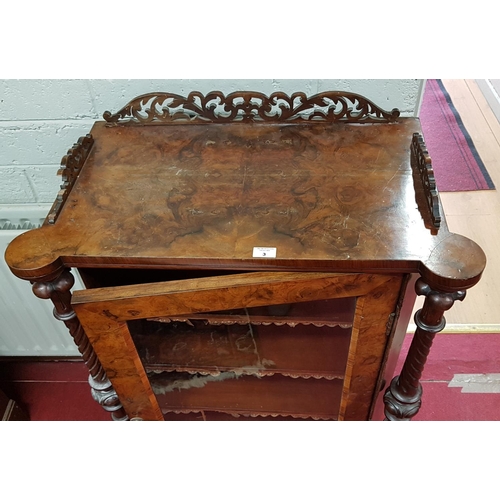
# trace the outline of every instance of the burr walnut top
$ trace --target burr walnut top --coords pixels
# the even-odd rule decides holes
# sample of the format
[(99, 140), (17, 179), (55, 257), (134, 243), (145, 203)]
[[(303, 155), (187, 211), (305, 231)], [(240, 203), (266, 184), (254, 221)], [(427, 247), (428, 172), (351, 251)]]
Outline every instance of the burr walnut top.
[(418, 272), (441, 290), (472, 287), (479, 279), (485, 265), (484, 253), (472, 240), (449, 232), (437, 196), (411, 159), (413, 134), (422, 134), (418, 118), (398, 118), (389, 123), (301, 122), (282, 123), (254, 122), (225, 123), (181, 122), (149, 124), (111, 124), (96, 121), (89, 135), (70, 151), (63, 162), (63, 188), (44, 226), (19, 236), (8, 248), (5, 259), (15, 275), (28, 280), (47, 278), (65, 267), (191, 268), (256, 270), (261, 269), (378, 272)]

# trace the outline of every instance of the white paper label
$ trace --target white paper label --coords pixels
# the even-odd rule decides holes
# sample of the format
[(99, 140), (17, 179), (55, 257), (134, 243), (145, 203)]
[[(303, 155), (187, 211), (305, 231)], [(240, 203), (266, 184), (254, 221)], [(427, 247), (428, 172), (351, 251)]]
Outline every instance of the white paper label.
[(268, 247), (254, 247), (253, 250), (253, 257), (268, 258), (276, 258), (276, 254), (277, 250), (276, 248)]

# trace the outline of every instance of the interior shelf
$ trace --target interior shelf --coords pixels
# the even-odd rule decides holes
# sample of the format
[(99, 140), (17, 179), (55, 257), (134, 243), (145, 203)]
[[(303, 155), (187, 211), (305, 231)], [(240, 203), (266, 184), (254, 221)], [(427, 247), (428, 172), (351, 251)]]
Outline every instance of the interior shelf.
[(215, 376), (229, 371), (238, 376), (255, 374), (263, 377), (278, 374), (293, 378), (342, 379), (345, 372), (351, 334), (351, 329), (337, 327), (327, 328), (320, 328), (303, 325), (287, 326), (237, 325), (212, 325), (200, 320), (194, 320), (189, 324), (181, 322), (162, 323), (143, 320), (129, 321), (130, 332), (146, 371), (151, 372), (181, 372)]
[(284, 325), (295, 326), (299, 324), (330, 327), (339, 326), (343, 328), (351, 328), (356, 303), (355, 298), (344, 298), (340, 299), (332, 299), (257, 307), (205, 313), (199, 313), (188, 315), (153, 318), (149, 320), (169, 323), (173, 321), (182, 321), (190, 324), (190, 320), (197, 319), (203, 320), (214, 325), (229, 324), (237, 324), (244, 325), (250, 323), (254, 325), (273, 325), (280, 326)]
[[(278, 415), (274, 416), (259, 416), (261, 415), (249, 416), (242, 415), (235, 413), (232, 414), (221, 411), (205, 411), (207, 410), (193, 411), (190, 410), (186, 412), (178, 412), (168, 411), (163, 414), (165, 421), (297, 421), (297, 418), (290, 416), (282, 416)], [(302, 421), (310, 421), (319, 420), (309, 417), (304, 417), (299, 420)], [(335, 418), (327, 420), (336, 420)]]
[(165, 413), (172, 412), (176, 413), (199, 412), (207, 410), (226, 413), (231, 416), (258, 417), (292, 417), (296, 418), (331, 419), (336, 420), (338, 416), (343, 384), (342, 380), (310, 379), (294, 379), (278, 375), (260, 378), (254, 375), (238, 375), (232, 372), (221, 373), (219, 376), (203, 375), (173, 372), (173, 373), (150, 374), (150, 382), (161, 409)]

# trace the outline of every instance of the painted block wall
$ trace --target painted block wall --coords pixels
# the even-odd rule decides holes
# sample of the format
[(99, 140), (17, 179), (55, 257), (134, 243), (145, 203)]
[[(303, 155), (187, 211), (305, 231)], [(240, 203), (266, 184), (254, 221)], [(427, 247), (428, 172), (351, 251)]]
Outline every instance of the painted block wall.
[(384, 109), (399, 108), (403, 116), (417, 116), (424, 82), (418, 79), (364, 80), (291, 79), (287, 80), (257, 79), (235, 80), (75, 80), (48, 80), (0, 80), (0, 212), (3, 206), (15, 204), (47, 204), (47, 210), (59, 190), (60, 180), (57, 174), (61, 159), (77, 139), (89, 132), (94, 121), (101, 118), (105, 110), (114, 112), (138, 95), (155, 91), (170, 91), (184, 96), (194, 89), (206, 93), (212, 90), (220, 90), (226, 94), (238, 90), (254, 90), (269, 94), (275, 91), (282, 91), (289, 94), (300, 90), (309, 95), (328, 90), (344, 90), (358, 93), (365, 96)]

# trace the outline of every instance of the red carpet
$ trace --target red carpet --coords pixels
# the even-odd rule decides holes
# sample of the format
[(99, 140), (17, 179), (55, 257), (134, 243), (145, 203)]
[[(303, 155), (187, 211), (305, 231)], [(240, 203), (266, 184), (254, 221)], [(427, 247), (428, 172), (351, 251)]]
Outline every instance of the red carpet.
[(63, 361), (33, 362), (20, 360), (13, 362), (6, 362), (0, 363), (0, 387), (6, 394), (17, 402), (28, 414), (31, 421), (111, 421), (110, 416), (93, 400), (88, 383), (88, 369), (82, 361), (70, 362)]
[[(493, 392), (485, 392), (493, 390), (485, 384), (481, 392), (466, 392), (468, 388), (454, 387), (449, 387), (450, 382), (460, 374), (468, 374), (477, 376), (483, 374), (500, 374), (500, 334), (438, 334), (435, 339), (424, 370), (421, 381), (423, 389), (422, 406), (420, 411), (413, 420), (428, 421), (500, 421), (500, 383), (494, 383)], [(407, 334), (401, 353), (396, 372), (399, 373), (413, 336)]]
[[(500, 334), (438, 334), (434, 342), (421, 381), (423, 388), (423, 402), (421, 410), (414, 420), (419, 421), (500, 421), (500, 360), (498, 356), (500, 349)], [(28, 413), (32, 421), (111, 421), (110, 416), (92, 399), (87, 381), (88, 374), (85, 365), (81, 362), (39, 362), (18, 361), (0, 363), (0, 388), (10, 397), (16, 400)], [(467, 392), (471, 387), (449, 387), (450, 382), (460, 374), (468, 374), (475, 375), (490, 374), (490, 378), (495, 379), (492, 384), (485, 384), (483, 392)], [(413, 335), (408, 335), (404, 343), (396, 373), (400, 372), (403, 360), (408, 350)], [(171, 418), (182, 419), (182, 415)], [(477, 383), (473, 390), (478, 391)]]
[(496, 189), (472, 141), (441, 80), (427, 80), (424, 96), (420, 113), (421, 123), (427, 147), (432, 160), (438, 191), (445, 192)]

